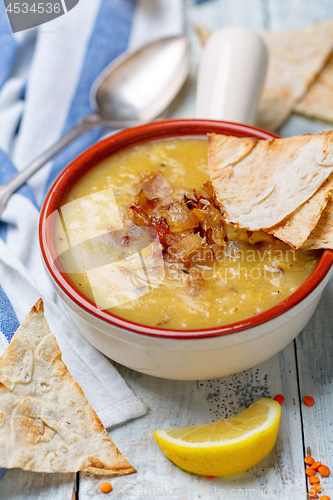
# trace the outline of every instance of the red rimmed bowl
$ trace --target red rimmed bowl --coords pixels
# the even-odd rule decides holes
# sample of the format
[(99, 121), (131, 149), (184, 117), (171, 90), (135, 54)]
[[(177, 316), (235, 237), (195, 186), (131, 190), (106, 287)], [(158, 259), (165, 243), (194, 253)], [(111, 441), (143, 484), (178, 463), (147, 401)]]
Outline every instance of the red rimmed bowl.
[(56, 264), (56, 255), (53, 245), (52, 215), (60, 208), (63, 197), (81, 175), (104, 159), (128, 147), (144, 142), (168, 137), (204, 135), (211, 132), (241, 137), (252, 136), (262, 139), (269, 139), (278, 136), (255, 128), (231, 123), (203, 120), (173, 120), (156, 122), (122, 131), (98, 143), (83, 153), (67, 167), (55, 181), (44, 202), (40, 216), (39, 233), (42, 256), (48, 275), (70, 316), (90, 343), (110, 358), (128, 367), (143, 373), (159, 377), (183, 380), (193, 380), (215, 378), (238, 372), (259, 364), (283, 349), (304, 327), (310, 318), (333, 271), (333, 251), (324, 251), (317, 267), (305, 283), (286, 299), (268, 310), (243, 321), (215, 328), (196, 330), (166, 330), (134, 323), (97, 308), (95, 304), (82, 294)]

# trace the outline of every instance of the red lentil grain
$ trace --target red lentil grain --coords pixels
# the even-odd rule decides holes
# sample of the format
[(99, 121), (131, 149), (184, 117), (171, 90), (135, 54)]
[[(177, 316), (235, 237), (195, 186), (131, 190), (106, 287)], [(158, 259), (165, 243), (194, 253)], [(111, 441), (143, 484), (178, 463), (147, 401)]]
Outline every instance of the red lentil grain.
[(103, 483), (100, 487), (101, 491), (104, 493), (108, 493), (112, 491), (112, 485), (108, 482)]
[(279, 403), (281, 405), (283, 404), (284, 400), (284, 396), (281, 394), (277, 394), (279, 395), (276, 395), (273, 399)]
[(316, 473), (316, 471), (314, 469), (310, 468), (306, 468), (305, 471), (306, 475), (310, 477), (315, 475)]
[(320, 482), (320, 481), (319, 477), (315, 476), (311, 476), (310, 478), (309, 476), (309, 482), (312, 486), (313, 485)]
[(325, 465), (322, 465), (318, 467), (318, 471), (321, 475), (322, 476), (327, 477), (329, 475), (330, 471), (329, 467)]

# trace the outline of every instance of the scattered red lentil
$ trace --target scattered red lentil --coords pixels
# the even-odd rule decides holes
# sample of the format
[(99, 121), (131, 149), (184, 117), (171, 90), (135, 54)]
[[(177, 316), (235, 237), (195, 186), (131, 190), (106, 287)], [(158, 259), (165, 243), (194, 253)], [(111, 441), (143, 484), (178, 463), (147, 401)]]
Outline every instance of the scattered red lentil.
[(310, 467), (311, 468), (307, 468), (306, 467), (305, 472), (307, 475), (307, 476), (311, 477), (309, 476), (314, 476), (316, 473), (316, 471)]
[[(318, 494), (322, 492), (322, 487), (319, 485), (313, 485), (310, 490), (309, 493), (310, 498), (318, 498)], [(325, 500), (325, 498), (323, 499)]]
[(108, 482), (103, 483), (100, 487), (100, 488), (103, 493), (107, 493), (111, 492), (112, 488), (112, 485)]
[(309, 491), (309, 495), (311, 499), (317, 499), (318, 497), (318, 492), (315, 488), (311, 488)]
[[(304, 459), (305, 464), (309, 466), (305, 470), (306, 475), (308, 476), (308, 480), (311, 486), (311, 487), (308, 493), (311, 499), (318, 499), (318, 493), (321, 493), (323, 489), (320, 484), (320, 480), (318, 476), (316, 476), (316, 472), (319, 472), (323, 477), (327, 477), (330, 473), (329, 466), (323, 465), (321, 461), (315, 461), (311, 455), (311, 450), (309, 446), (307, 449), (307, 455)], [(304, 405), (312, 406), (314, 404), (314, 400), (311, 396), (307, 396), (303, 398)], [(320, 500), (332, 500), (326, 495), (320, 496)]]
[(284, 400), (284, 396), (281, 394), (277, 394), (279, 395), (276, 395), (273, 399), (279, 403), (281, 405), (283, 404)]
[(319, 477), (315, 476), (311, 476), (310, 478), (309, 476), (309, 482), (312, 486), (313, 485), (320, 482), (320, 481)]
[(304, 404), (307, 406), (313, 406), (315, 401), (314, 402), (314, 398), (310, 396), (305, 396), (303, 399)]
[(318, 471), (321, 475), (322, 476), (327, 477), (329, 475), (330, 471), (329, 467), (325, 465), (322, 465), (318, 467)]
[(216, 477), (214, 476), (207, 476), (208, 479), (212, 479)]

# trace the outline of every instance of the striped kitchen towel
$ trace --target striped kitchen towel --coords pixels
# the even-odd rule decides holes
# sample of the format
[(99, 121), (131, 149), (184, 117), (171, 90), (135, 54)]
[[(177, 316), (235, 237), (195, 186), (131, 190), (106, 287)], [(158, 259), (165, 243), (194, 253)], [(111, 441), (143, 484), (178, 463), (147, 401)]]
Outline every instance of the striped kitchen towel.
[[(116, 57), (127, 49), (133, 49), (153, 39), (180, 33), (182, 29), (182, 0), (80, 0), (77, 6), (62, 16), (46, 24), (13, 35), (1, 0), (0, 7), (0, 185), (22, 169), (91, 111), (89, 100), (89, 90), (97, 75)], [(39, 172), (11, 198), (1, 217), (0, 226), (0, 354), (4, 351), (19, 324), (39, 297), (44, 299), (46, 316), (62, 350), (64, 360), (73, 376), (82, 387), (89, 401), (107, 428), (143, 414), (146, 409), (140, 398), (136, 397), (109, 361), (86, 341), (77, 329), (57, 306), (55, 293), (48, 281), (41, 262), (38, 242), (37, 227), (40, 207), (47, 191), (62, 169), (80, 153), (101, 138), (102, 130), (92, 130), (76, 141)]]

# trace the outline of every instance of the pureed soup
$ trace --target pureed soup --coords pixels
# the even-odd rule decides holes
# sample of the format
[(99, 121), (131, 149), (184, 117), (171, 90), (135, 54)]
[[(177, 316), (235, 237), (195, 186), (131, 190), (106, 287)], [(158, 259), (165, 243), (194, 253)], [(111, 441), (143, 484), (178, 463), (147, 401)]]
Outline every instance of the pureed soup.
[(159, 140), (129, 148), (101, 162), (80, 178), (63, 199), (59, 213), (55, 218), (54, 241), (59, 265), (78, 289), (101, 309), (105, 309), (116, 315), (137, 323), (168, 329), (197, 329), (215, 327), (245, 319), (268, 309), (293, 293), (310, 275), (318, 263), (320, 254), (298, 251), (263, 231), (252, 232), (225, 224), (208, 175), (206, 139), (188, 137)]

